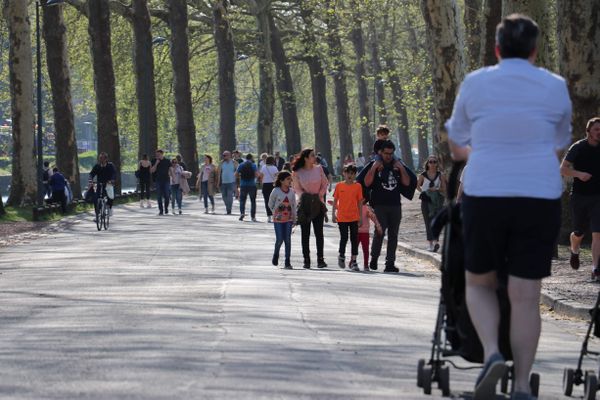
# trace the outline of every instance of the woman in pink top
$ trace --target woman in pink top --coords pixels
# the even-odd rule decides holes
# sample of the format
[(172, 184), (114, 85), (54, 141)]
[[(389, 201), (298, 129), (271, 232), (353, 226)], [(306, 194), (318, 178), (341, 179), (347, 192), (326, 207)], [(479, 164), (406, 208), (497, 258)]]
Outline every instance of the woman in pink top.
[(303, 267), (309, 269), (311, 264), (309, 242), (311, 226), (311, 221), (313, 226), (317, 247), (317, 268), (326, 268), (323, 251), (324, 247), (323, 226), (326, 209), (323, 199), (328, 187), (328, 181), (321, 166), (316, 163), (316, 157), (313, 149), (304, 149), (294, 160), (292, 164), (294, 190), (299, 198), (298, 223), (300, 224), (302, 235), (302, 250), (304, 259), (304, 263)]

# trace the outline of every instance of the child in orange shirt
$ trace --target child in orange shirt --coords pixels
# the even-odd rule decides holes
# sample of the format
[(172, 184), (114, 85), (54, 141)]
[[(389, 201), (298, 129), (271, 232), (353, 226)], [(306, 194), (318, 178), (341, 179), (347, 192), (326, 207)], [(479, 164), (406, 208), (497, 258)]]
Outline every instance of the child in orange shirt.
[(349, 264), (349, 268), (355, 271), (360, 271), (356, 261), (358, 253), (358, 229), (362, 224), (362, 215), (361, 210), (363, 197), (361, 184), (355, 182), (357, 168), (352, 164), (344, 167), (343, 174), (345, 180), (337, 185), (334, 192), (334, 198), (332, 211), (333, 215), (332, 222), (337, 223), (340, 231), (340, 241), (338, 262), (339, 268), (345, 268), (345, 252), (348, 239), (348, 234), (350, 231), (351, 251), (351, 260)]

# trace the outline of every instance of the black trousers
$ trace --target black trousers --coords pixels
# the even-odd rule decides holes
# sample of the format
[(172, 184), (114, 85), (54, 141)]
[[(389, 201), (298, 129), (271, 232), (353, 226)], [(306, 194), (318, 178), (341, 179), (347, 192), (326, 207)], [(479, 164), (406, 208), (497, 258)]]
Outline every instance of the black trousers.
[(262, 192), (264, 199), (267, 216), (272, 216), (272, 212), (268, 205), (269, 199), (274, 187), (272, 183), (263, 183), (262, 186)]
[(310, 243), (311, 223), (314, 230), (314, 234), (316, 239), (317, 251), (317, 256), (318, 260), (324, 259), (324, 238), (323, 233), (324, 217), (324, 213), (323, 211), (311, 221), (301, 224), (302, 245), (302, 249), (303, 255), (305, 262), (310, 260)]
[(359, 244), (358, 237), (358, 224), (357, 220), (352, 222), (338, 222), (338, 226), (340, 233), (339, 255), (343, 257), (345, 256), (346, 247), (348, 239), (348, 233), (350, 233), (351, 251), (351, 255), (354, 256), (358, 255), (358, 248)]
[(372, 261), (376, 262), (380, 255), (384, 236), (387, 231), (387, 241), (386, 266), (394, 266), (395, 262), (399, 228), (402, 216), (401, 207), (400, 205), (396, 206), (375, 206), (374, 209), (376, 216), (381, 225), (382, 231), (381, 236), (376, 230), (372, 244), (371, 253)]
[(139, 182), (140, 188), (140, 200), (146, 199), (149, 200), (150, 198), (150, 181), (141, 181)]
[(57, 191), (53, 191), (52, 193), (51, 202), (60, 204), (62, 213), (66, 213), (67, 209), (67, 201), (64, 190), (61, 190)]

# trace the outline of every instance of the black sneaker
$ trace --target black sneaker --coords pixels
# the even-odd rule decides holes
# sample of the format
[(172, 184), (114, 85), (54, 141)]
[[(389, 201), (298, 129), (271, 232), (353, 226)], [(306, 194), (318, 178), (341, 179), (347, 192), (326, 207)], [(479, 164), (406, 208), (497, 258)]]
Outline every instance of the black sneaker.
[(343, 269), (345, 268), (345, 257), (341, 256), (338, 256), (338, 266)]
[(167, 215), (168, 215), (169, 211), (168, 213), (168, 209), (165, 208), (164, 214)]
[(369, 265), (370, 270), (377, 270), (378, 268), (377, 264), (377, 260), (376, 259), (372, 259), (369, 264)]
[(593, 270), (591, 276), (591, 280), (594, 282), (600, 282), (600, 269), (597, 268)]
[(349, 264), (349, 269), (356, 272), (360, 271), (360, 269), (356, 261), (357, 260), (351, 260)]
[(293, 269), (293, 268), (289, 260), (286, 260), (285, 263), (284, 269)]
[(386, 266), (383, 272), (386, 273), (398, 273), (399, 271), (399, 269), (397, 267), (393, 266)]
[(163, 216), (164, 215), (162, 211), (160, 211), (158, 215), (161, 216)]
[(304, 261), (303, 268), (306, 269), (310, 269), (311, 267), (310, 262)]
[(570, 261), (570, 265), (574, 270), (578, 270), (580, 266), (579, 254), (576, 254), (571, 251)]
[(240, 214), (239, 221), (243, 221), (245, 216), (243, 213), (241, 216)]
[(278, 254), (274, 254), (272, 258), (272, 264), (275, 266), (279, 265), (278, 264), (278, 260), (279, 256)]
[(317, 268), (326, 268), (327, 266), (327, 265), (324, 260), (325, 259), (319, 259), (317, 263)]
[(435, 253), (437, 253), (437, 252), (440, 248), (440, 246), (437, 242), (434, 246), (432, 251)]

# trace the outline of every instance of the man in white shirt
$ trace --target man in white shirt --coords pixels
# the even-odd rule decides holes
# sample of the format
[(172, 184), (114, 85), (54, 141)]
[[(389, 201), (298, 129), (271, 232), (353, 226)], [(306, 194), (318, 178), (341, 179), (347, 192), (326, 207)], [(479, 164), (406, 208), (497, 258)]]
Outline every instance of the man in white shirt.
[(560, 226), (560, 198), (562, 189), (558, 153), (570, 144), (571, 104), (564, 79), (534, 65), (539, 28), (534, 21), (522, 15), (512, 14), (498, 24), (496, 50), (499, 64), (474, 71), (465, 78), (455, 102), (451, 119), (446, 123), (453, 157), (459, 160), (468, 160), (469, 166), (465, 172), (462, 204), (466, 273), (466, 299), (469, 313), (484, 349), (485, 365), (475, 385), (474, 400), (493, 398), (496, 384), (506, 371), (505, 360), (499, 349), (499, 328), (501, 315), (496, 289), (508, 274), (507, 292), (511, 304), (510, 321), (510, 339), (515, 371), (513, 399), (531, 400), (529, 376), (535, 356), (541, 328), (539, 306), (541, 279), (550, 275), (552, 253)]

